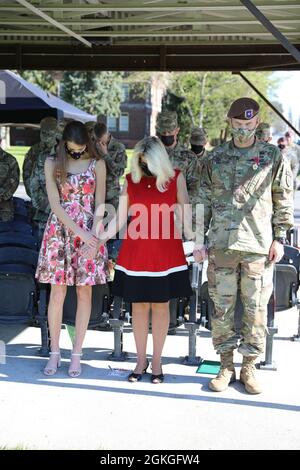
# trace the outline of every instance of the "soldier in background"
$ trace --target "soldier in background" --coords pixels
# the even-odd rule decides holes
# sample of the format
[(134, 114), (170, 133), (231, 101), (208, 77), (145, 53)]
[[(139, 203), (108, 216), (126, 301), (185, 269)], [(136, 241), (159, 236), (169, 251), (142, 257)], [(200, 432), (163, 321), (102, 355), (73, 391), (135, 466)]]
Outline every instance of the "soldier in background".
[(174, 111), (163, 111), (157, 115), (156, 132), (158, 136), (163, 143), (170, 158), (172, 164), (174, 168), (178, 168), (184, 175), (191, 204), (195, 199), (199, 185), (199, 176), (197, 170), (197, 160), (194, 153), (178, 141), (178, 135), (179, 131), (177, 113)]
[(5, 151), (1, 147), (1, 142), (2, 140), (0, 136), (0, 222), (8, 222), (13, 220), (14, 216), (13, 194), (14, 194), (18, 187), (20, 179), (20, 172), (19, 168), (18, 163), (15, 157)]
[(88, 133), (91, 139), (93, 135), (93, 133), (94, 127), (96, 123), (95, 121), (88, 121), (84, 123), (86, 124), (85, 125), (87, 129)]
[(195, 155), (197, 159), (197, 170), (200, 179), (200, 177), (203, 160), (207, 154), (205, 147), (208, 141), (206, 131), (202, 128), (198, 127), (194, 127), (191, 131), (190, 142), (191, 146), (191, 150)]
[(261, 142), (269, 143), (273, 140), (272, 139), (270, 124), (263, 122), (261, 122), (257, 127), (255, 135), (258, 141)]
[(53, 117), (46, 117), (41, 120), (40, 125), (40, 141), (32, 146), (26, 154), (24, 159), (22, 171), (23, 175), (23, 181), (27, 195), (31, 198), (30, 185), (30, 181), (31, 175), (39, 155), (42, 152), (48, 151), (48, 156), (55, 143), (56, 134), (57, 128), (57, 120)]
[(296, 157), (299, 163), (300, 163), (300, 146), (295, 143), (295, 134), (291, 131), (287, 131), (285, 134), (286, 143), (287, 151), (287, 155), (291, 155), (290, 156), (289, 158), (293, 159)]
[(46, 148), (42, 151), (40, 151), (31, 174), (29, 181), (29, 188), (31, 196), (32, 210), (32, 218), (34, 233), (38, 240), (39, 246), (42, 240), (44, 231), (48, 218), (51, 209), (49, 204), (48, 197), (46, 189), (46, 183), (44, 167), (46, 158), (50, 156), (49, 149)]
[[(199, 203), (204, 205), (204, 224), (197, 227), (197, 236), (194, 255), (196, 261), (201, 262), (206, 256), (206, 250), (208, 245), (208, 283), (209, 293), (214, 305), (214, 311), (212, 319), (212, 336), (214, 348), (221, 357), (221, 368), (218, 376), (210, 381), (209, 386), (212, 391), (224, 391), (236, 379), (233, 358), (233, 351), (237, 346), (239, 338), (234, 327), (234, 315), (239, 285), (244, 309), (240, 343), (238, 349), (243, 358), (240, 380), (249, 394), (261, 393), (262, 389), (255, 376), (255, 363), (258, 357), (264, 351), (267, 316), (267, 307), (273, 288), (273, 265), (283, 257), (286, 232), (293, 226), (293, 186), (290, 166), (276, 146), (257, 141), (254, 136), (258, 123), (259, 104), (251, 98), (241, 98), (232, 103), (227, 116), (230, 121), (233, 139), (213, 149), (204, 162), (201, 177), (199, 195)], [(208, 237), (208, 243), (203, 245), (204, 235)]]
[[(102, 122), (97, 122), (94, 127), (92, 137), (97, 155), (105, 161), (107, 173), (106, 178), (106, 192), (105, 203), (112, 206), (117, 211), (121, 187), (120, 186), (120, 179), (124, 174), (127, 164), (127, 156), (125, 146), (111, 135), (107, 128), (106, 124)], [(109, 259), (115, 260), (120, 248), (121, 240), (110, 240), (107, 245), (108, 251)], [(108, 221), (112, 218), (114, 214), (108, 213)]]
[(291, 168), (293, 176), (293, 186), (295, 191), (297, 188), (297, 177), (299, 169), (299, 161), (297, 157), (297, 153), (293, 151), (289, 152), (288, 149), (287, 142), (285, 137), (280, 137), (277, 141), (277, 145), (281, 152), (284, 157), (289, 161)]
[(106, 189), (106, 204), (112, 204), (116, 210), (117, 209), (119, 200), (120, 190), (120, 179), (123, 175), (127, 164), (127, 156), (125, 146), (110, 134), (105, 123), (98, 123), (94, 125), (93, 138), (97, 154), (105, 161), (107, 170)]

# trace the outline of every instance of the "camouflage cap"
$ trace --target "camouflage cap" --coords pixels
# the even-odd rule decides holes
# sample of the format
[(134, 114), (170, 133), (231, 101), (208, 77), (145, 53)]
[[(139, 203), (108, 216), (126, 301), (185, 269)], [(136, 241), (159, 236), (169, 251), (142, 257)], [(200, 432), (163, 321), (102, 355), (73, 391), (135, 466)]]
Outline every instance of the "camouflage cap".
[(263, 122), (259, 124), (256, 130), (256, 134), (255, 132), (256, 137), (261, 138), (265, 138), (269, 137), (271, 133), (270, 124)]
[(55, 131), (57, 127), (57, 119), (53, 117), (44, 117), (40, 122), (40, 129), (42, 130), (46, 130)]
[(158, 113), (157, 117), (156, 128), (156, 132), (159, 133), (167, 132), (171, 132), (178, 127), (178, 122), (177, 113), (174, 111), (165, 111)]
[(194, 127), (191, 131), (190, 142), (193, 145), (205, 145), (207, 141), (207, 136), (206, 131), (202, 128), (198, 127)]
[(238, 99), (232, 103), (228, 112), (227, 117), (230, 118), (234, 118), (242, 120), (249, 120), (253, 118), (254, 116), (258, 114), (259, 110), (259, 105), (255, 100), (251, 98), (244, 97)]

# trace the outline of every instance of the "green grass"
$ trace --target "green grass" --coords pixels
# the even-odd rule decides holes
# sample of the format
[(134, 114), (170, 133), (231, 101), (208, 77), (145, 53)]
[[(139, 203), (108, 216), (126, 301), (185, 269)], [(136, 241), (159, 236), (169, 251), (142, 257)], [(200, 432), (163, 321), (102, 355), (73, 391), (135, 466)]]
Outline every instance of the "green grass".
[[(22, 170), (24, 158), (30, 147), (24, 146), (12, 146), (7, 148), (7, 152), (13, 155), (17, 160), (19, 165), (20, 171), (20, 180), (22, 183)], [(130, 164), (133, 153), (133, 149), (128, 149), (126, 152), (128, 157), (127, 168), (126, 166), (125, 174), (129, 172), (130, 168)], [(121, 183), (121, 185), (124, 181), (124, 176), (120, 179)]]
[(27, 447), (22, 444), (17, 444), (16, 447), (0, 446), (0, 451), (7, 450), (28, 450)]
[(23, 163), (25, 155), (28, 151), (30, 147), (24, 146), (12, 146), (7, 148), (7, 152), (14, 156), (17, 160), (19, 165), (20, 171), (20, 181), (22, 181), (22, 171)]

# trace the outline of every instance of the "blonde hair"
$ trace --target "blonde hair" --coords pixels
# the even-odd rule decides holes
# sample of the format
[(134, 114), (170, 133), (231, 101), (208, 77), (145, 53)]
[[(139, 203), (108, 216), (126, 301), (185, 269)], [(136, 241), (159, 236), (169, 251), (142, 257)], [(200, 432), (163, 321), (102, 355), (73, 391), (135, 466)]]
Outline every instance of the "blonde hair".
[(153, 136), (151, 137), (147, 137), (143, 139), (136, 144), (131, 162), (131, 178), (134, 183), (139, 183), (143, 174), (139, 162), (141, 157), (145, 157), (149, 170), (156, 178), (156, 186), (159, 191), (162, 192), (166, 191), (167, 187), (167, 182), (173, 177), (175, 173), (166, 150), (163, 144), (158, 137)]

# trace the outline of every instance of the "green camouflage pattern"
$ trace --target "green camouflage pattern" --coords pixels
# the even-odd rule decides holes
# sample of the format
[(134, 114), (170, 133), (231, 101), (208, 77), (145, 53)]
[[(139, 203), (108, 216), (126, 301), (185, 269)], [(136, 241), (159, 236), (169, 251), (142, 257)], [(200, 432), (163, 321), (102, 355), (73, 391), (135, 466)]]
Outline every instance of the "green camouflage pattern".
[(105, 202), (114, 206), (115, 209), (117, 209), (119, 203), (120, 189), (120, 179), (123, 175), (127, 164), (127, 156), (125, 146), (120, 142), (111, 136), (110, 141), (108, 145), (108, 153), (102, 156), (106, 164), (106, 168), (107, 172), (106, 177), (106, 193)]
[(228, 249), (252, 253), (268, 254), (274, 236), (279, 237), (286, 237), (286, 231), (293, 226), (293, 181), (291, 169), (289, 163), (281, 154), (276, 146), (262, 142), (255, 142), (253, 146), (245, 149), (241, 149), (234, 146), (233, 141), (229, 141), (213, 149), (205, 159), (201, 172), (199, 193), (197, 202), (204, 205), (204, 223), (197, 222), (197, 238), (201, 242), (208, 231), (208, 246), (217, 249)]
[(14, 216), (13, 194), (14, 194), (18, 187), (20, 179), (20, 172), (19, 168), (18, 163), (15, 157), (5, 151), (0, 147), (0, 221), (7, 222), (13, 220)]
[(271, 135), (270, 124), (263, 122), (261, 122), (257, 127), (256, 129), (255, 136), (259, 138), (260, 139), (268, 139)]
[[(274, 264), (268, 261), (268, 256), (264, 255), (232, 250), (216, 250), (212, 248), (209, 251), (209, 262), (207, 274), (209, 294), (214, 304), (214, 311), (212, 317), (212, 337), (214, 348), (218, 354), (224, 354), (236, 348), (241, 337), (238, 350), (243, 356), (258, 356), (264, 352), (265, 338), (267, 330), (267, 307), (273, 288), (273, 274)], [(235, 331), (234, 318), (238, 287), (240, 290), (243, 307), (242, 328), (240, 332)]]
[(32, 146), (26, 154), (24, 159), (22, 171), (23, 181), (27, 195), (31, 198), (30, 183), (30, 179), (36, 163), (38, 159), (40, 154), (44, 154), (44, 152), (48, 152), (48, 156), (50, 154), (52, 149), (56, 143), (56, 138), (57, 134), (58, 124), (56, 119), (52, 117), (47, 117), (42, 119), (40, 125), (41, 128), (40, 133), (40, 141)]
[(289, 145), (284, 149), (283, 153), (287, 159), (290, 163), (293, 175), (294, 185), (294, 189), (295, 187), (296, 189), (297, 185), (296, 179), (299, 171), (300, 161), (300, 148), (297, 144), (293, 143), (294, 144)]
[(177, 113), (174, 111), (165, 111), (158, 113), (157, 117), (156, 126), (156, 132), (159, 134), (167, 132), (171, 132), (178, 127), (178, 120)]
[(194, 153), (182, 144), (178, 142), (173, 148), (165, 147), (170, 159), (174, 169), (179, 169), (183, 174), (185, 178), (188, 192), (190, 200), (190, 204), (196, 201), (196, 197), (198, 193), (199, 184), (198, 163), (197, 158)]
[(190, 142), (191, 144), (196, 145), (205, 145), (207, 141), (207, 135), (206, 131), (202, 128), (198, 127), (194, 127), (191, 131)]
[(47, 193), (46, 188), (46, 184), (44, 166), (46, 158), (49, 157), (49, 149), (45, 149), (44, 151), (39, 153), (38, 157), (33, 169), (30, 179), (29, 187), (31, 195), (32, 209), (32, 218), (34, 226), (37, 232), (38, 238), (41, 241), (47, 220), (50, 213), (50, 207)]

